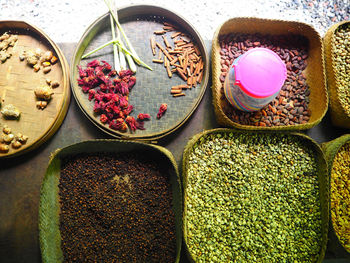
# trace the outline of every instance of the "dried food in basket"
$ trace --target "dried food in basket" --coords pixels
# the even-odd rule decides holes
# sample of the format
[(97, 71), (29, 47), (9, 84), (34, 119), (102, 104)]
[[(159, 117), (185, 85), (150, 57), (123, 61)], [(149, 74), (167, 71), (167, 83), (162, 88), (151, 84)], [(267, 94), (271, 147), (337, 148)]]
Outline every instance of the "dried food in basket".
[[(325, 252), (328, 218), (328, 197), (323, 192), (325, 185), (326, 164), (321, 151), (316, 145), (304, 138), (292, 135), (253, 133), (239, 133), (228, 130), (213, 130), (198, 136), (189, 143), (184, 154), (184, 177), (185, 193), (184, 236), (189, 253), (195, 262), (211, 261), (216, 262), (228, 262), (233, 261), (246, 262), (275, 261), (320, 262)], [(323, 160), (322, 167), (318, 167), (319, 158)]]

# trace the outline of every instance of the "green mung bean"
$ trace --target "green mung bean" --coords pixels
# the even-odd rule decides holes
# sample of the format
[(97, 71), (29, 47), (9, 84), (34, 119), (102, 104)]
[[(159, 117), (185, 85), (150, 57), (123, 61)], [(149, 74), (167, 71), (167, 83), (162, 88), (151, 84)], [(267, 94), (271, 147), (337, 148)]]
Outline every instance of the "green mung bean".
[(321, 215), (319, 189), (315, 156), (313, 151), (296, 138), (288, 135), (245, 134), (219, 133), (204, 136), (195, 144), (188, 158), (187, 181), (185, 200), (185, 212), (187, 239), (188, 247), (196, 262), (314, 262), (320, 252), (321, 246)]

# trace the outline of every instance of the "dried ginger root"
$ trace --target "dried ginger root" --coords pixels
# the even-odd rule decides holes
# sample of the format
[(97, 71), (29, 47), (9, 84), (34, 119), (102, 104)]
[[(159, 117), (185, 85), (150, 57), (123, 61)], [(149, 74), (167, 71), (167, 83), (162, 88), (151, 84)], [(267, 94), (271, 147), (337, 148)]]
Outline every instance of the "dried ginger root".
[(9, 104), (5, 105), (1, 111), (1, 112), (5, 118), (12, 119), (17, 119), (19, 118), (21, 113), (20, 110), (13, 105), (12, 104)]
[(8, 49), (8, 47), (12, 46), (13, 47), (17, 41), (18, 40), (18, 36), (16, 35), (9, 35), (7, 32), (0, 36), (0, 60), (3, 64), (8, 58), (10, 58), (12, 54)]
[(51, 87), (46, 86), (42, 86), (37, 88), (34, 90), (35, 95), (38, 99), (49, 100), (51, 99), (51, 95), (54, 94), (54, 93)]
[(9, 150), (9, 146), (5, 144), (1, 143), (0, 144), (0, 153), (7, 153)]
[(46, 108), (47, 106), (47, 101), (38, 101), (36, 102), (36, 106), (38, 109), (42, 109), (42, 110)]

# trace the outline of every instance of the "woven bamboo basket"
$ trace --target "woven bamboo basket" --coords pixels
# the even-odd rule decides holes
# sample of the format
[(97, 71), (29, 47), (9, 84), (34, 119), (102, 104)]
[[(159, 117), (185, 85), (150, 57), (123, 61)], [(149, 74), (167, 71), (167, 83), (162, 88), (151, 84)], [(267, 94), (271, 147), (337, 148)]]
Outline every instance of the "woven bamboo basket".
[[(14, 157), (34, 149), (46, 141), (55, 133), (62, 123), (68, 109), (70, 101), (69, 70), (68, 64), (62, 52), (56, 44), (40, 29), (23, 21), (0, 21), (0, 34), (7, 32), (18, 35), (18, 40), (12, 50), (13, 54), (12, 57), (0, 65), (0, 95), (4, 101), (3, 105), (9, 104), (13, 104), (22, 112), (19, 120), (9, 120), (0, 115), (0, 127), (2, 131), (3, 125), (8, 125), (14, 134), (21, 133), (29, 137), (28, 142), (18, 149), (13, 149), (11, 146), (9, 153), (0, 153), (0, 158)], [(23, 50), (34, 49), (39, 48), (44, 51), (51, 50), (58, 59), (58, 62), (52, 66), (52, 70), (45, 75), (42, 71), (34, 72), (33, 68), (27, 65), (25, 61), (23, 62), (18, 59)], [(44, 110), (40, 110), (36, 108), (36, 101), (34, 91), (35, 87), (47, 85), (46, 78), (60, 83), (59, 87), (55, 88), (52, 98)]]
[[(134, 111), (130, 114), (136, 117), (138, 112), (147, 113), (151, 114), (151, 119), (145, 122), (145, 130), (138, 130), (134, 132), (121, 132), (110, 128), (106, 125), (100, 122), (99, 116), (93, 113), (93, 102), (88, 100), (88, 96), (82, 92), (81, 88), (77, 83), (78, 74), (77, 65), (85, 65), (90, 61), (94, 59), (105, 60), (113, 66), (113, 51), (111, 45), (97, 52), (88, 58), (81, 60), (82, 55), (105, 43), (111, 39), (111, 34), (109, 13), (105, 14), (96, 20), (93, 24), (89, 26), (79, 42), (72, 58), (71, 65), (71, 81), (73, 94), (81, 110), (91, 122), (104, 132), (114, 137), (127, 140), (154, 141), (159, 139), (173, 132), (182, 126), (190, 117), (198, 106), (205, 92), (209, 78), (209, 57), (206, 50), (204, 42), (199, 34), (191, 24), (179, 15), (167, 9), (161, 7), (146, 5), (137, 5), (122, 8), (118, 10), (118, 19), (136, 51), (143, 61), (152, 67), (153, 72), (138, 65), (136, 75), (136, 83), (130, 92), (129, 101), (134, 107)], [(175, 73), (172, 78), (169, 78), (163, 65), (152, 63), (153, 56), (150, 45), (150, 37), (154, 35), (154, 31), (162, 29), (163, 25), (163, 21), (169, 22), (188, 34), (192, 38), (199, 48), (204, 64), (202, 81), (194, 88), (185, 91), (186, 96), (175, 98), (171, 96), (170, 91), (171, 86), (177, 85), (186, 83)], [(157, 120), (156, 115), (161, 103), (166, 103), (168, 107), (167, 111), (161, 119)]]
[(86, 153), (103, 152), (108, 153), (137, 152), (142, 152), (146, 154), (150, 154), (154, 158), (160, 162), (167, 164), (170, 181), (173, 197), (173, 209), (175, 216), (176, 238), (176, 258), (175, 262), (178, 263), (180, 259), (182, 240), (182, 195), (180, 179), (176, 162), (172, 154), (166, 149), (162, 147), (138, 142), (111, 140), (94, 140), (77, 143), (57, 150), (51, 155), (47, 170), (43, 180), (41, 188), (39, 212), (39, 236), (41, 253), (43, 262), (63, 262), (63, 256), (61, 248), (61, 237), (59, 227), (60, 206), (59, 199), (59, 182), (61, 166), (61, 161), (63, 158), (81, 153)]
[(350, 23), (350, 21), (344, 21), (335, 24), (330, 27), (327, 31), (324, 37), (324, 51), (326, 70), (327, 81), (329, 93), (330, 101), (330, 111), (332, 123), (336, 126), (346, 128), (350, 128), (350, 116), (345, 112), (344, 107), (341, 103), (339, 99), (338, 88), (339, 86), (337, 78), (337, 74), (335, 66), (334, 49), (336, 48), (334, 45), (334, 35), (337, 29), (341, 26), (345, 24)]
[[(329, 171), (330, 183), (332, 186), (333, 182), (332, 173), (334, 159), (335, 159), (336, 155), (342, 146), (350, 142), (350, 134), (346, 134), (331, 141), (326, 143), (322, 144), (322, 147), (324, 151), (326, 159), (328, 163)], [(350, 249), (345, 247), (343, 242), (341, 236), (340, 237), (336, 231), (335, 232), (334, 225), (335, 219), (331, 212), (331, 222), (332, 230), (335, 234), (337, 237), (339, 242), (344, 248), (348, 253), (350, 253)], [(329, 194), (332, 195), (332, 193)]]
[[(299, 22), (253, 18), (234, 18), (225, 22), (215, 31), (212, 43), (212, 51), (211, 55), (212, 61), (212, 85), (213, 102), (216, 118), (219, 124), (223, 126), (249, 130), (305, 130), (313, 127), (321, 121), (325, 114), (328, 108), (328, 97), (325, 84), (324, 62), (323, 55), (323, 45), (320, 35), (309, 25)], [(307, 83), (310, 88), (310, 99), (309, 108), (311, 112), (310, 120), (305, 124), (282, 126), (262, 127), (256, 126), (244, 125), (234, 122), (224, 113), (222, 104), (220, 91), (222, 86), (219, 78), (221, 73), (219, 36), (230, 33), (235, 34), (251, 34), (258, 33), (264, 35), (273, 35), (294, 34), (301, 35), (307, 38), (309, 42), (309, 56), (307, 61), (308, 65), (304, 71)]]
[[(315, 154), (318, 170), (318, 175), (320, 199), (321, 208), (322, 226), (321, 224), (322, 238), (321, 245), (319, 251), (319, 256), (315, 262), (322, 262), (326, 251), (329, 221), (329, 179), (327, 175), (327, 164), (323, 152), (316, 142), (306, 135), (298, 133), (288, 133), (294, 137), (305, 145), (312, 148)], [(233, 134), (233, 136), (237, 136), (241, 134), (256, 134), (256, 133), (267, 136), (276, 136), (282, 133), (263, 131), (245, 131), (223, 128), (217, 128), (219, 129), (207, 130), (192, 137), (186, 145), (183, 156), (183, 181), (184, 201), (183, 224), (183, 234), (186, 251), (188, 258), (191, 262), (197, 262), (195, 257), (191, 252), (188, 245), (189, 244), (187, 227), (188, 221), (186, 216), (187, 214), (187, 188), (188, 182), (187, 172), (189, 168), (189, 157), (196, 145), (199, 142), (210, 134)]]

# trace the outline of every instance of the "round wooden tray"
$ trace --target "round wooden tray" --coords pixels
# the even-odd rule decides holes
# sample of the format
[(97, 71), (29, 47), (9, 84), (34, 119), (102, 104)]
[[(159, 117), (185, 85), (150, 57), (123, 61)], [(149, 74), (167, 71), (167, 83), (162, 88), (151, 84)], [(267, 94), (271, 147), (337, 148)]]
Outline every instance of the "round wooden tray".
[[(135, 117), (140, 113), (150, 113), (151, 119), (145, 122), (145, 126), (146, 130), (138, 130), (132, 133), (130, 131), (123, 133), (116, 131), (101, 123), (99, 119), (99, 115), (93, 114), (93, 101), (89, 101), (87, 93), (83, 93), (81, 87), (77, 84), (78, 74), (77, 65), (85, 66), (86, 64), (94, 59), (105, 60), (113, 66), (113, 50), (111, 45), (97, 52), (86, 59), (81, 60), (82, 55), (91, 50), (112, 39), (109, 13), (107, 13), (95, 21), (86, 31), (79, 42), (72, 59), (71, 66), (71, 79), (73, 94), (78, 104), (85, 115), (99, 128), (105, 132), (115, 137), (125, 139), (151, 140), (158, 139), (169, 134), (177, 129), (188, 119), (198, 106), (204, 94), (208, 82), (209, 74), (209, 59), (202, 39), (194, 28), (184, 19), (178, 15), (166, 9), (160, 7), (144, 5), (126, 7), (118, 10), (119, 21), (138, 54), (142, 60), (153, 68), (153, 72), (147, 69), (139, 66), (137, 67), (136, 82), (129, 95), (129, 101), (134, 107), (134, 111), (130, 114)], [(163, 21), (165, 21), (175, 25), (192, 37), (194, 41), (198, 46), (204, 62), (204, 72), (202, 82), (195, 88), (185, 91), (186, 96), (174, 98), (170, 93), (171, 86), (177, 85), (186, 83), (179, 77), (175, 73), (171, 79), (167, 75), (164, 65), (152, 63), (152, 59), (158, 56), (153, 57), (150, 45), (150, 39), (154, 31), (163, 29)], [(159, 120), (155, 117), (162, 102), (168, 104), (168, 109), (164, 116)]]
[[(69, 77), (68, 64), (63, 54), (56, 44), (43, 32), (34, 26), (22, 21), (0, 21), (0, 35), (6, 32), (18, 35), (18, 41), (12, 49), (12, 56), (4, 63), (0, 64), (0, 95), (4, 102), (2, 107), (7, 104), (14, 104), (21, 112), (20, 120), (9, 120), (0, 115), (0, 124), (1, 134), (3, 125), (8, 125), (12, 130), (13, 134), (21, 133), (29, 137), (27, 143), (18, 149), (10, 148), (9, 153), (0, 153), (0, 158), (5, 157), (12, 157), (29, 151), (37, 147), (50, 138), (55, 133), (62, 123), (67, 112), (70, 100)], [(51, 50), (59, 60), (52, 66), (52, 70), (46, 74), (43, 73), (42, 69), (36, 72), (24, 61), (19, 61), (19, 55), (25, 50), (34, 49), (39, 48), (44, 51)], [(35, 87), (47, 85), (46, 79), (56, 80), (60, 83), (59, 87), (55, 88), (52, 98), (44, 110), (37, 109), (34, 91)]]

